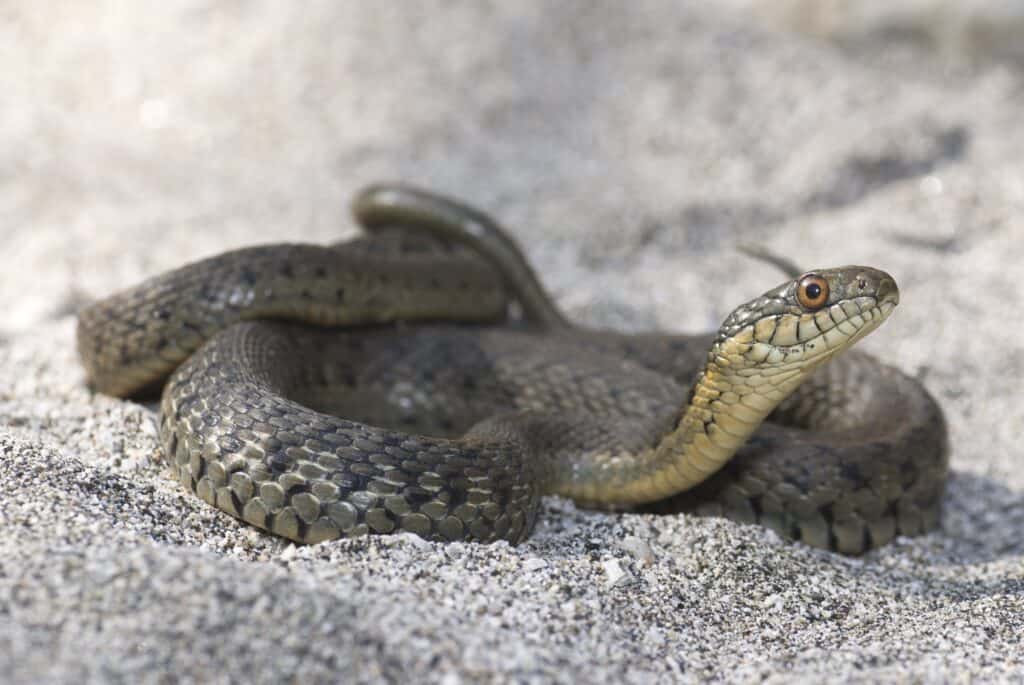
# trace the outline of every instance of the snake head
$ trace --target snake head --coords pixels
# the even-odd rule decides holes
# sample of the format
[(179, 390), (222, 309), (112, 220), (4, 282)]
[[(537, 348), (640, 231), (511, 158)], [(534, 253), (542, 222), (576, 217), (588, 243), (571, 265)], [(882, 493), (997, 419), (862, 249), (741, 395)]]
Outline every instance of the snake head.
[(724, 322), (693, 385), (686, 408), (671, 438), (658, 443), (661, 453), (673, 452), (675, 472), (645, 494), (651, 498), (694, 486), (716, 471), (745, 443), (765, 418), (800, 386), (816, 368), (879, 326), (899, 301), (895, 281), (886, 273), (866, 267), (849, 266), (811, 271), (780, 285), (736, 309)]
[(730, 347), (731, 356), (741, 355), (746, 366), (803, 368), (809, 370), (847, 348), (879, 326), (899, 303), (899, 293), (894, 278), (880, 270), (860, 265), (810, 271), (769, 291), (736, 309), (721, 326), (715, 348)]

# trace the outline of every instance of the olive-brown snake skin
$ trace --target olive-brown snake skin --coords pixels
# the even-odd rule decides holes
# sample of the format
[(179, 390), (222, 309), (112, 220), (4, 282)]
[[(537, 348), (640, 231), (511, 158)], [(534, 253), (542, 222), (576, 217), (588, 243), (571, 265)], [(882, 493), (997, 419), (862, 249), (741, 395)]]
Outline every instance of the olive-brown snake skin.
[[(336, 246), (289, 244), (240, 249), (182, 267), (91, 305), (79, 314), (78, 350), (92, 387), (111, 395), (134, 396), (163, 387), (159, 437), (177, 479), (207, 502), (246, 522), (295, 541), (311, 543), (345, 536), (406, 531), (434, 540), (519, 541), (531, 532), (543, 494), (562, 494), (590, 507), (711, 512), (763, 525), (817, 547), (854, 554), (936, 526), (947, 467), (947, 432), (939, 406), (917, 381), (848, 347), (878, 326), (899, 302), (897, 285), (884, 271), (852, 266), (806, 272), (735, 309), (716, 334), (696, 336), (657, 333), (632, 335), (574, 327), (556, 308), (514, 243), (484, 214), (445, 198), (401, 186), (375, 186), (357, 196), (354, 215), (371, 235)], [(508, 316), (513, 302), (522, 314)]]

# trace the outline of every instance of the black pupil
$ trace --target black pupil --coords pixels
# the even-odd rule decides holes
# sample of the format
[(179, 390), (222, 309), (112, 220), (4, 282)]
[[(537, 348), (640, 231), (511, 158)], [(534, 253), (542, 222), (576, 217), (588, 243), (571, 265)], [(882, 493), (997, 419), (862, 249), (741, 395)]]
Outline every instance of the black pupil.
[(820, 285), (816, 283), (811, 283), (806, 286), (805, 291), (806, 294), (809, 299), (814, 300), (818, 298), (821, 294), (822, 290)]

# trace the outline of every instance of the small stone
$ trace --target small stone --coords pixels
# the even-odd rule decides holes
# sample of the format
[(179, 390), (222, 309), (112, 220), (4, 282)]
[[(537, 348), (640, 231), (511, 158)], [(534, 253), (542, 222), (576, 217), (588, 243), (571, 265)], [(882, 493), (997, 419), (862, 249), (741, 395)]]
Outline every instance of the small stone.
[(531, 557), (523, 562), (522, 566), (524, 570), (532, 572), (545, 568), (549, 565), (545, 559), (538, 557)]
[(645, 566), (649, 566), (653, 563), (655, 558), (653, 551), (648, 543), (642, 539), (635, 536), (627, 536), (618, 543), (618, 547), (629, 554), (640, 562)]
[(414, 547), (422, 549), (429, 548), (431, 544), (418, 534), (406, 531), (400, 531), (382, 538), (382, 542), (389, 546), (400, 544), (408, 544)]
[(611, 559), (602, 563), (602, 568), (606, 576), (605, 587), (613, 587), (627, 584), (633, 580), (632, 574), (627, 570), (622, 567), (618, 559)]

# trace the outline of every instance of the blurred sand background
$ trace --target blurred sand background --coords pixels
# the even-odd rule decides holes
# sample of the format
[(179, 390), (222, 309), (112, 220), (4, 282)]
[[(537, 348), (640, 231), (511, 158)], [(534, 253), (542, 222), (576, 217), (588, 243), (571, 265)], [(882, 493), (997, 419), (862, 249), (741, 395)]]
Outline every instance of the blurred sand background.
[[(630, 2), (252, 2), (173, 0), (164, 3), (14, 2), (0, 8), (0, 365), (0, 673), (6, 682), (632, 682), (1008, 681), (1024, 679), (1024, 471), (1021, 467), (1024, 274), (1024, 2), (1004, 0)], [(362, 184), (383, 179), (404, 180), (462, 197), (499, 216), (516, 233), (562, 306), (577, 320), (629, 329), (709, 330), (736, 304), (779, 282), (778, 273), (735, 252), (737, 242), (758, 242), (809, 267), (863, 262), (889, 270), (901, 284), (902, 306), (864, 346), (922, 380), (947, 410), (953, 447), (951, 481), (941, 530), (852, 560), (789, 543), (762, 529), (713, 519), (592, 513), (551, 498), (533, 537), (523, 546), (435, 545), (402, 535), (297, 548), (223, 516), (182, 491), (161, 466), (151, 407), (90, 394), (74, 352), (74, 313), (80, 304), (182, 263), (242, 245), (288, 240), (331, 241), (354, 233), (346, 202)]]

